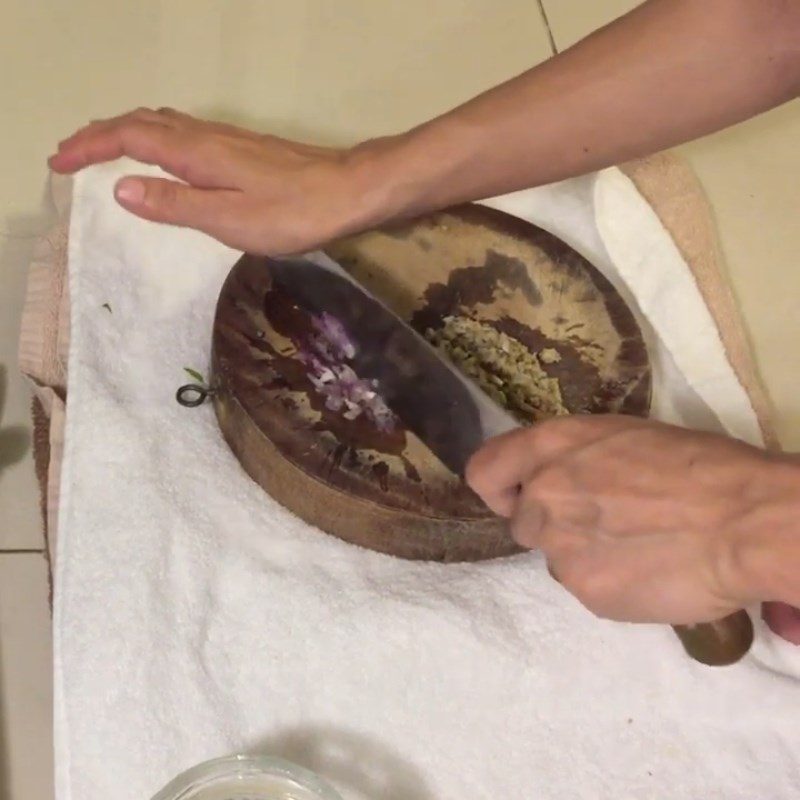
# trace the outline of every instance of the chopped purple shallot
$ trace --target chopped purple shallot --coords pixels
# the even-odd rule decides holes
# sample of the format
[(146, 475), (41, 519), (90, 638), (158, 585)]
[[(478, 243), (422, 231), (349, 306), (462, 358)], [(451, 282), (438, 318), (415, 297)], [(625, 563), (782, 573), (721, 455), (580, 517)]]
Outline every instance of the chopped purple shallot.
[(316, 344), (323, 350), (325, 355), (329, 354), (336, 359), (345, 358), (350, 359), (354, 357), (356, 352), (355, 346), (348, 336), (344, 327), (340, 321), (327, 312), (312, 316), (312, 324), (318, 335), (312, 338), (317, 340)]
[(309, 379), (320, 394), (324, 395), (326, 408), (335, 412), (341, 411), (344, 419), (355, 420), (363, 414), (382, 432), (391, 432), (396, 427), (397, 418), (376, 391), (377, 382), (359, 378), (351, 366), (341, 361), (355, 357), (356, 349), (341, 322), (328, 313), (312, 316), (312, 323), (315, 333), (308, 337), (306, 349), (300, 349), (300, 358), (306, 366)]

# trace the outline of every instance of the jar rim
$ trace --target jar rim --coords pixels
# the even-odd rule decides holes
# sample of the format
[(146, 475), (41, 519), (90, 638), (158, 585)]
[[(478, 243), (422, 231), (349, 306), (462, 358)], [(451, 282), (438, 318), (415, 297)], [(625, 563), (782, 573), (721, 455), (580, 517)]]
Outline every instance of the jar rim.
[(260, 775), (288, 779), (318, 796), (319, 800), (342, 800), (341, 796), (322, 778), (309, 770), (285, 759), (271, 756), (258, 756), (239, 754), (211, 759), (189, 768), (179, 774), (153, 796), (152, 800), (191, 800), (194, 791), (202, 790), (203, 786), (227, 777), (233, 778), (250, 775)]

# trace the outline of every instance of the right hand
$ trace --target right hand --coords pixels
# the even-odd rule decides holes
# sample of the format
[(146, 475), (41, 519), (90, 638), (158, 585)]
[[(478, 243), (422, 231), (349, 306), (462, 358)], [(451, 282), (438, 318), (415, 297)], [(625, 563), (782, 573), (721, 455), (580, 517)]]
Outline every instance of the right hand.
[[(509, 519), (511, 535), (525, 548), (541, 550), (558, 581), (591, 611), (602, 617), (623, 621), (686, 624), (715, 621), (760, 600), (779, 600), (796, 604), (800, 596), (796, 577), (800, 564), (799, 514), (800, 502), (800, 465), (795, 458), (772, 454), (730, 438), (684, 429), (650, 420), (610, 415), (573, 415), (550, 420), (491, 439), (468, 463), (467, 482), (494, 512)], [(789, 638), (792, 611), (779, 605), (780, 620), (774, 611), (766, 617), (775, 631)]]
[(171, 109), (139, 109), (121, 116), (89, 124), (59, 144), (58, 152), (48, 160), (54, 172), (73, 173), (85, 167), (125, 156), (160, 167), (180, 181), (152, 177), (130, 176), (122, 178), (115, 187), (115, 198), (124, 208), (143, 219), (198, 229), (234, 248), (258, 254), (278, 256), (299, 253), (376, 222), (367, 208), (371, 195), (360, 180), (354, 151), (315, 147), (249, 131), (230, 125), (200, 120)]

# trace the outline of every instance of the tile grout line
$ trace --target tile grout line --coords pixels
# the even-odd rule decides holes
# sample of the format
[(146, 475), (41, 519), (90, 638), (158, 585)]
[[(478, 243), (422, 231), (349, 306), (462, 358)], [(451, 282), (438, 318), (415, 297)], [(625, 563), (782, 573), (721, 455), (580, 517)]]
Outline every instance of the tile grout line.
[(0, 548), (0, 556), (6, 555), (31, 554), (44, 554), (44, 548), (10, 548), (8, 549)]
[(558, 50), (548, 17), (544, 4), (544, 0), (537, 0), (537, 4), (539, 8), (541, 17), (546, 29), (552, 53), (554, 55), (558, 55)]

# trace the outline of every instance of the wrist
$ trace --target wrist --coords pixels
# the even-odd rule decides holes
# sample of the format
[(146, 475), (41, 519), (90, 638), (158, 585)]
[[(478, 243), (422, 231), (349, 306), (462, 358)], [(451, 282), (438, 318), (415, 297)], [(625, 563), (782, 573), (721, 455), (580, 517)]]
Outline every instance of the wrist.
[(765, 457), (763, 464), (751, 483), (754, 493), (751, 501), (747, 501), (743, 511), (732, 524), (727, 538), (728, 570), (736, 594), (742, 605), (764, 601), (778, 601), (800, 607), (800, 459), (793, 456)]
[(458, 154), (457, 137), (443, 118), (402, 134), (364, 141), (345, 153), (344, 159), (346, 179), (353, 198), (356, 215), (349, 226), (352, 230), (373, 227), (393, 219), (409, 219), (471, 198), (460, 196), (457, 177), (460, 160)]
[(344, 169), (343, 176), (349, 196), (349, 205), (355, 214), (346, 223), (350, 228), (360, 230), (376, 226), (401, 215), (405, 207), (413, 204), (413, 197), (406, 197), (403, 176), (406, 158), (404, 135), (382, 137), (362, 142), (345, 152), (343, 161)]

